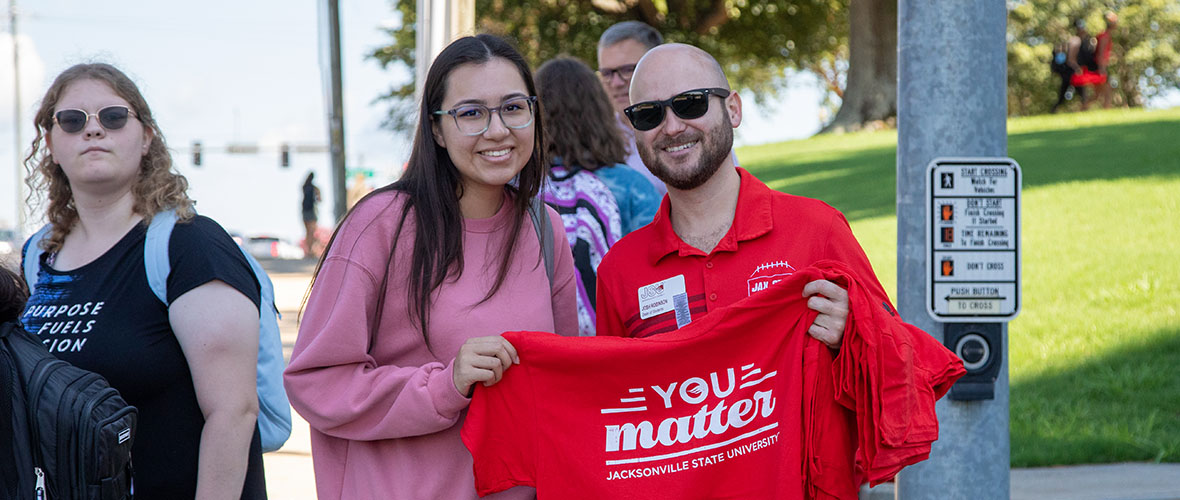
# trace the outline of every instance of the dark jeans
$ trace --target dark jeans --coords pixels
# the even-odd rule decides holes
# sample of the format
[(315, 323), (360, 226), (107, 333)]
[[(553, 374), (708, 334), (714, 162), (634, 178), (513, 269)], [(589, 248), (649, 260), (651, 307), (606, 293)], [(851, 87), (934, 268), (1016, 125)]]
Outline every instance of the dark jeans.
[[(1058, 93), (1058, 101), (1051, 107), (1051, 112), (1055, 113), (1059, 107), (1066, 101), (1066, 94), (1071, 85), (1072, 72), (1058, 72), (1056, 73), (1061, 79), (1061, 84)], [(1084, 97), (1084, 87), (1074, 88), (1079, 97)]]

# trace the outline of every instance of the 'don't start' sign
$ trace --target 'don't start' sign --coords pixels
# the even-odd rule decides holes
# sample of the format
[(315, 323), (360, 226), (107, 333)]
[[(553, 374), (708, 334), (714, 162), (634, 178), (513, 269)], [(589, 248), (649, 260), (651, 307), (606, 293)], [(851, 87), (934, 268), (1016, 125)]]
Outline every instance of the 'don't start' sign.
[(1021, 174), (1019, 164), (1008, 158), (936, 158), (927, 167), (926, 201), (927, 205), (927, 310), (935, 320), (946, 322), (1008, 321), (1018, 314), (1020, 306), (1020, 208)]

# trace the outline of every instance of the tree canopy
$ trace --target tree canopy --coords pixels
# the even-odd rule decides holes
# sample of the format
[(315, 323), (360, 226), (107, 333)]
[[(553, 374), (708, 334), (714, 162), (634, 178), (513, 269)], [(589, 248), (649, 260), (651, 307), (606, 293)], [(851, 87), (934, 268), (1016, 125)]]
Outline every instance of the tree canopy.
[[(831, 66), (836, 54), (848, 43), (848, 0), (475, 0), (477, 30), (508, 37), (534, 67), (558, 55), (572, 55), (595, 67), (597, 42), (602, 32), (614, 23), (627, 20), (640, 20), (657, 28), (668, 42), (682, 42), (700, 47), (715, 56), (722, 64), (733, 87), (753, 92), (755, 99), (764, 100), (786, 86), (784, 70), (788, 68), (811, 69)], [(402, 19), (401, 26), (387, 30), (394, 42), (373, 51), (372, 56), (384, 65), (401, 63), (413, 67), (416, 26), (416, 9), (414, 0), (390, 0)], [(406, 129), (415, 116), (408, 104), (415, 89), (412, 81), (390, 91), (385, 97), (395, 102), (388, 123), (399, 129)]]
[[(534, 68), (557, 55), (572, 55), (595, 67), (597, 39), (608, 26), (624, 20), (640, 20), (659, 29), (667, 41), (688, 43), (703, 48), (718, 58), (734, 87), (750, 93), (761, 102), (787, 86), (784, 70), (790, 68), (814, 72), (827, 86), (827, 102), (840, 101), (844, 105), (833, 124), (855, 129), (858, 122), (887, 119), (896, 113), (896, 20), (896, 0), (475, 0), (477, 30), (510, 38)], [(1048, 67), (1054, 46), (1069, 39), (1073, 19), (1084, 19), (1094, 35), (1104, 30), (1103, 14), (1109, 10), (1120, 15), (1119, 27), (1114, 33), (1110, 68), (1115, 105), (1142, 106), (1148, 99), (1180, 87), (1180, 4), (1174, 0), (1008, 0), (1008, 114), (1025, 115), (1047, 112), (1056, 99), (1057, 78)], [(389, 0), (403, 22), (387, 31), (393, 42), (370, 53), (380, 64), (415, 66), (416, 8), (415, 0)], [(397, 130), (412, 130), (414, 81), (395, 86), (381, 98), (392, 105), (386, 124)], [(861, 14), (856, 24), (849, 22), (857, 8)], [(850, 48), (850, 27), (857, 29), (853, 42)]]
[(1083, 19), (1091, 35), (1096, 35), (1105, 29), (1103, 14), (1109, 10), (1119, 15), (1118, 26), (1112, 35), (1112, 51), (1109, 69), (1115, 105), (1142, 106), (1147, 99), (1180, 87), (1180, 4), (1174, 0), (1009, 0), (1008, 47), (1008, 110), (1010, 115), (1028, 115), (1048, 112), (1056, 97), (1058, 78), (1050, 71), (1049, 63), (1055, 45), (1064, 44), (1073, 33), (1071, 25), (1074, 19)]

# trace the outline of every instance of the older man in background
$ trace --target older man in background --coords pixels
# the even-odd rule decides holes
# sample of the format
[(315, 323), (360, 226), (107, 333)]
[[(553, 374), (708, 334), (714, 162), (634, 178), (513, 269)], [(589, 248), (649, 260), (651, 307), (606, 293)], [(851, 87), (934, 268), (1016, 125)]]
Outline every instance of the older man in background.
[(666, 193), (666, 186), (646, 168), (636, 148), (635, 131), (628, 122), (623, 111), (630, 103), (629, 95), (630, 81), (637, 64), (647, 51), (663, 43), (663, 39), (660, 33), (652, 27), (639, 21), (624, 21), (611, 26), (601, 35), (597, 48), (598, 73), (616, 114), (619, 126), (627, 143), (627, 157), (624, 163), (642, 174), (654, 185), (661, 196)]

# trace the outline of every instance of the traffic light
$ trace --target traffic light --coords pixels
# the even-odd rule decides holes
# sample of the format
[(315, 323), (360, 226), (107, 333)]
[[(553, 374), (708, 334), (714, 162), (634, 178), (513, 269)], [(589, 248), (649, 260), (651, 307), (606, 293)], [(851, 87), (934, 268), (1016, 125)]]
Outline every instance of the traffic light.
[(280, 146), (280, 166), (285, 168), (290, 166), (290, 149), (288, 143), (281, 143)]
[(202, 143), (199, 141), (194, 141), (192, 145), (192, 162), (194, 166), (200, 166), (202, 161), (201, 154)]

